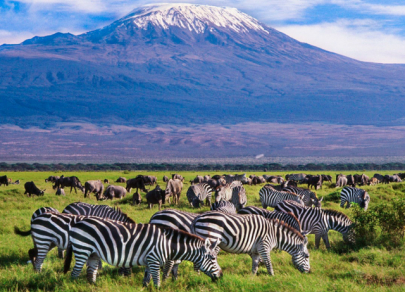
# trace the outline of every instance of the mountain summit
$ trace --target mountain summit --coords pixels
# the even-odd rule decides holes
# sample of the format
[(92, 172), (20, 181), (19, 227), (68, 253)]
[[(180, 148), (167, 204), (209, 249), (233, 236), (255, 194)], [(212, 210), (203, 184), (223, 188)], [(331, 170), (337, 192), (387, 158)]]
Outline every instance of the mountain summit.
[(405, 68), (401, 65), (386, 65), (360, 62), (295, 40), (236, 9), (192, 4), (155, 4), (139, 7), (126, 16), (105, 27), (79, 35), (59, 33), (49, 36), (32, 38), (19, 45), (0, 46), (0, 125), (5, 123), (32, 126), (49, 127), (56, 122), (82, 121), (97, 124), (144, 125), (153, 126), (161, 124), (199, 125), (214, 122), (233, 124), (243, 122), (280, 123), (306, 123), (311, 122), (374, 125), (404, 125), (403, 107)]

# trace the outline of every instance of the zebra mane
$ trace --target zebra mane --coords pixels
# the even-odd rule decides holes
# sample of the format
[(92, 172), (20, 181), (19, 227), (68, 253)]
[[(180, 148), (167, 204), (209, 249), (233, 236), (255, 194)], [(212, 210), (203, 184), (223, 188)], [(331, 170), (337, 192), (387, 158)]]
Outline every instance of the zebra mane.
[(123, 220), (125, 220), (127, 224), (128, 223), (136, 224), (136, 222), (125, 213), (117, 206), (117, 207), (112, 208), (114, 211), (122, 215), (123, 215)]
[(287, 214), (288, 214), (294, 218), (297, 222), (299, 226), (300, 230), (302, 230), (302, 227), (300, 222), (298, 218), (291, 212), (287, 212)]
[(343, 218), (348, 220), (348, 221), (352, 222), (349, 217), (345, 214), (339, 211), (338, 211), (331, 209), (319, 209), (322, 211), (327, 215), (336, 217), (340, 218), (344, 217)]
[(282, 229), (288, 229), (286, 230), (294, 234), (300, 238), (301, 240), (305, 240), (305, 238), (301, 233), (291, 226), (285, 222), (278, 219), (271, 219), (273, 220), (279, 224), (279, 227), (280, 225)]
[(159, 228), (163, 230), (166, 233), (170, 232), (175, 233), (177, 233), (181, 235), (185, 235), (192, 238), (200, 240), (204, 242), (204, 239), (201, 237), (197, 235), (181, 230), (175, 229), (165, 226), (158, 224), (153, 224), (155, 225)]

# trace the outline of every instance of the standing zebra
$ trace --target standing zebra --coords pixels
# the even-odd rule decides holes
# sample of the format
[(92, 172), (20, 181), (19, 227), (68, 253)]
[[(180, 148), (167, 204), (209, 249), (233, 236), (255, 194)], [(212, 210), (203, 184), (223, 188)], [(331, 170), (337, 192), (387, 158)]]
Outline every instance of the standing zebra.
[(54, 213), (58, 213), (60, 212), (56, 209), (52, 207), (42, 207), (40, 208), (35, 211), (34, 212), (31, 218), (31, 222), (38, 216), (44, 213), (50, 212)]
[(296, 268), (302, 272), (310, 272), (309, 255), (307, 248), (307, 238), (293, 228), (284, 223), (274, 219), (270, 220), (258, 215), (236, 215), (219, 212), (207, 212), (197, 217), (196, 217), (191, 226), (191, 230), (195, 234), (213, 241), (220, 240), (219, 247), (227, 252), (239, 254), (242, 253), (248, 253), (252, 258), (252, 273), (256, 275), (260, 258), (263, 260), (270, 275), (274, 275), (270, 257), (271, 250), (276, 247), (291, 254), (293, 262)]
[(236, 210), (235, 206), (232, 202), (226, 201), (219, 201), (221, 202), (216, 202), (211, 205), (211, 210), (214, 211), (218, 211), (231, 214), (236, 214)]
[(313, 204), (316, 208), (317, 207), (321, 208), (321, 203), (323, 199), (323, 197), (319, 200), (314, 192), (311, 192), (310, 190), (292, 186), (288, 186), (282, 189), (285, 191), (297, 194), (303, 201), (305, 206), (311, 207)]
[(354, 242), (354, 223), (344, 214), (334, 210), (315, 208), (308, 207), (300, 205), (296, 202), (292, 201), (285, 201), (279, 203), (275, 208), (275, 210), (294, 214), (298, 219), (300, 221), (302, 230), (306, 233), (315, 234), (315, 244), (316, 248), (319, 248), (320, 240), (322, 238), (327, 248), (330, 249), (330, 246), (328, 236), (328, 231), (332, 229), (341, 233), (345, 242)]
[(370, 202), (370, 197), (369, 195), (365, 190), (351, 187), (344, 187), (341, 192), (341, 202), (340, 207), (344, 207), (345, 203), (347, 202), (346, 208), (350, 208), (351, 204), (351, 203), (355, 203), (359, 204), (359, 206), (365, 210), (367, 210)]
[(135, 221), (129, 218), (127, 214), (122, 212), (120, 208), (113, 208), (107, 205), (96, 205), (80, 202), (76, 202), (70, 204), (64, 209), (62, 213), (65, 213), (75, 215), (95, 216), (103, 218), (107, 218), (112, 220), (116, 220), (129, 223), (135, 223)]
[(292, 200), (297, 202), (302, 205), (304, 205), (303, 201), (301, 199), (298, 195), (289, 192), (277, 191), (270, 187), (264, 186), (259, 192), (260, 200), (262, 204), (262, 207), (265, 209), (269, 206), (274, 208), (278, 203), (287, 200)]
[(189, 187), (187, 191), (187, 198), (191, 206), (195, 208), (200, 208), (200, 204), (204, 204), (204, 200), (205, 200), (208, 207), (211, 203), (212, 188), (206, 183), (199, 183)]
[(95, 283), (100, 258), (109, 264), (119, 267), (130, 268), (134, 266), (146, 266), (143, 282), (144, 287), (148, 285), (152, 276), (155, 287), (160, 287), (160, 267), (164, 267), (165, 271), (170, 269), (173, 262), (179, 260), (185, 260), (190, 261), (214, 281), (222, 276), (222, 271), (217, 262), (217, 255), (215, 248), (218, 243), (212, 243), (208, 240), (204, 240), (200, 237), (184, 232), (172, 229), (162, 229), (152, 224), (132, 224), (92, 217), (87, 217), (73, 227), (70, 233), (70, 244), (67, 255), (64, 270), (65, 274), (69, 269), (72, 257), (72, 251), (75, 255), (76, 263), (72, 272), (72, 278), (77, 278), (87, 261), (87, 278), (89, 282)]
[(298, 231), (302, 233), (301, 225), (299, 221), (295, 216), (295, 215), (290, 212), (286, 213), (278, 211), (269, 211), (266, 209), (261, 208), (253, 206), (248, 206), (238, 211), (238, 214), (250, 214), (259, 215), (264, 217), (267, 219), (278, 219), (279, 221), (283, 221)]
[(223, 201), (228, 201), (232, 202), (235, 206), (237, 210), (241, 209), (245, 206), (247, 202), (246, 191), (241, 182), (239, 181), (235, 181), (230, 184), (226, 184), (225, 186), (215, 192), (215, 200), (216, 202)]

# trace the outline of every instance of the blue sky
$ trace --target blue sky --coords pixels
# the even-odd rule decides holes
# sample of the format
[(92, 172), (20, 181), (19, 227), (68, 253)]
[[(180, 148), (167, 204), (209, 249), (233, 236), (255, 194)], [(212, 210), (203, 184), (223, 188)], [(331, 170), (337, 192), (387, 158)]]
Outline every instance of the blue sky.
[[(191, 0), (184, 2), (222, 6), (229, 6), (234, 7), (253, 16), (266, 24), (279, 30), (300, 41), (309, 43), (327, 50), (365, 61), (388, 63), (405, 63), (405, 0), (391, 0), (382, 1), (372, 0), (243, 0), (195, 1)], [(145, 4), (159, 2), (182, 2), (178, 1), (79, 0), (22, 0), (18, 1), (0, 0), (0, 44), (9, 43), (19, 43), (28, 38), (38, 35), (42, 36), (58, 32), (70, 32), (76, 34), (99, 28), (128, 13), (136, 7)]]

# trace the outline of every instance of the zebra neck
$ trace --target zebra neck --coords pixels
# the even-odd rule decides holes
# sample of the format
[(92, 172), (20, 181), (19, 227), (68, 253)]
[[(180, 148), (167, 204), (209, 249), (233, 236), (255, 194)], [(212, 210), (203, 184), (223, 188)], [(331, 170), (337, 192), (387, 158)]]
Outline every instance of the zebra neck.
[(278, 227), (277, 237), (276, 235), (277, 245), (277, 249), (285, 251), (289, 253), (289, 254), (293, 254), (295, 249), (297, 249), (297, 245), (302, 244), (297, 236), (292, 234), (288, 232), (285, 232), (279, 228)]

